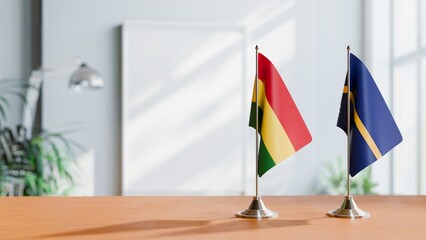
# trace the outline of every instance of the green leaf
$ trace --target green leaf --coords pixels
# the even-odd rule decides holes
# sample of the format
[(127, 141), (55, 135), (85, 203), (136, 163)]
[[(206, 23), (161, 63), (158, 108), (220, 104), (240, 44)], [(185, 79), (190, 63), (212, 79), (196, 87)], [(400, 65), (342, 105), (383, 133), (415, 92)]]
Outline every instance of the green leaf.
[(0, 95), (0, 102), (5, 105), (6, 105), (7, 108), (10, 108), (11, 107), (10, 102), (6, 99), (8, 98), (4, 98), (6, 97)]
[(3, 106), (0, 104), (0, 115), (2, 120), (7, 120), (7, 117)]
[(37, 178), (34, 174), (30, 173), (27, 173), (24, 178), (25, 180), (26, 187), (30, 189), (27, 190), (29, 190), (28, 194), (31, 195), (37, 195), (36, 193), (38, 192), (37, 188), (37, 184), (36, 182)]
[(27, 103), (25, 94), (24, 94), (20, 92), (14, 91), (10, 91), (6, 94), (10, 94), (13, 95), (17, 97), (25, 104)]

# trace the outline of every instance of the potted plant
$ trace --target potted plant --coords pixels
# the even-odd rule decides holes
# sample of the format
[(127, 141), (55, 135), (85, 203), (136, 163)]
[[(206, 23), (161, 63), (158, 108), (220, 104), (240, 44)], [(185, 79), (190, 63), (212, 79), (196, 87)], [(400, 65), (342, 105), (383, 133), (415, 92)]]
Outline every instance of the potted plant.
[[(342, 195), (346, 194), (347, 184), (346, 180), (347, 178), (347, 170), (344, 165), (341, 157), (337, 157), (337, 161), (328, 161), (324, 163), (324, 167), (326, 171), (325, 174), (320, 177), (321, 183), (321, 187), (319, 193), (323, 194)], [(372, 176), (372, 170), (370, 166), (355, 176), (351, 181), (350, 185), (352, 193), (356, 195), (366, 195), (377, 194), (376, 191), (377, 183), (373, 181)]]
[(72, 170), (77, 166), (74, 153), (74, 148), (80, 146), (70, 139), (64, 136), (65, 131), (59, 132), (41, 131), (31, 136), (26, 132), (31, 130), (19, 125), (16, 127), (15, 131), (4, 125), (4, 121), (7, 117), (7, 109), (11, 107), (7, 95), (12, 95), (19, 98), (25, 103), (26, 98), (23, 92), (32, 86), (21, 81), (13, 80), (2, 80), (0, 83), (0, 194), (4, 196), (30, 196), (53, 195), (68, 195), (75, 183), (75, 175)]

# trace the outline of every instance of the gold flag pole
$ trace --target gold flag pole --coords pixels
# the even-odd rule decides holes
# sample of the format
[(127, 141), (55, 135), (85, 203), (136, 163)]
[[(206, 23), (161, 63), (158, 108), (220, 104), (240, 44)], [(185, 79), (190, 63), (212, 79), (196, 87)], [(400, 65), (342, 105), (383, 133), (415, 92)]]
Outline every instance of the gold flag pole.
[(327, 213), (327, 215), (332, 217), (349, 218), (367, 218), (371, 215), (369, 213), (364, 211), (357, 206), (353, 197), (350, 193), (350, 172), (351, 150), (351, 146), (350, 142), (351, 136), (351, 109), (350, 105), (352, 92), (351, 91), (351, 87), (350, 56), (350, 45), (347, 48), (347, 107), (347, 193), (343, 202), (340, 207), (334, 210)]
[(256, 181), (255, 183), (256, 187), (256, 191), (255, 196), (252, 201), (249, 207), (246, 209), (237, 213), (236, 216), (240, 218), (255, 218), (259, 219), (264, 218), (274, 218), (278, 216), (278, 214), (268, 209), (263, 202), (259, 194), (258, 187), (258, 182), (259, 178), (258, 171), (259, 165), (258, 161), (259, 151), (259, 135), (258, 128), (259, 130), (258, 119), (258, 107), (259, 109), (258, 102), (258, 50), (259, 48), (257, 44), (255, 48), (256, 52), (255, 56), (256, 58), (256, 63), (255, 84), (256, 106), (256, 152), (255, 150), (256, 156)]

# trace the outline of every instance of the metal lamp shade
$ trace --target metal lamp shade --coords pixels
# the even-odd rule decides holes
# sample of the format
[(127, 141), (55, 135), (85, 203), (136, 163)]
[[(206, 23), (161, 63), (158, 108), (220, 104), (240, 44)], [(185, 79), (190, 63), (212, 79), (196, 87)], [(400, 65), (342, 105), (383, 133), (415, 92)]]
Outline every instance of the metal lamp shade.
[(99, 89), (103, 87), (104, 85), (104, 81), (100, 74), (98, 73), (93, 69), (89, 67), (85, 64), (84, 63), (80, 65), (80, 66), (72, 75), (70, 79), (69, 86), (74, 89), (78, 90), (82, 88), (95, 89)]

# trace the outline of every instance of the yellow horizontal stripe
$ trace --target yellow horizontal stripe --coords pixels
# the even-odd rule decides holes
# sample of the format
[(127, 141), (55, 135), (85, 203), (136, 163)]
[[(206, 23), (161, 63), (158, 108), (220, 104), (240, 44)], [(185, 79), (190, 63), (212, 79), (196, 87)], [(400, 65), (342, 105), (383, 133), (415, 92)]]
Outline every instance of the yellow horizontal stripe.
[[(261, 106), (265, 105), (264, 104), (265, 99), (266, 101), (265, 88), (263, 82), (260, 80), (258, 80), (258, 86), (259, 94), (258, 96), (259, 104), (257, 105)], [(256, 102), (256, 85), (255, 85), (253, 90), (252, 101), (252, 102)]]
[[(277, 164), (287, 158), (295, 152), (295, 150), (287, 134), (283, 128), (280, 122), (272, 108), (266, 98), (265, 93), (265, 89), (264, 85), (262, 81), (258, 80), (258, 85), (259, 95), (258, 93), (259, 106), (263, 111), (263, 116), (261, 130), (261, 135), (266, 148), (271, 156), (274, 162)], [(253, 100), (256, 101), (255, 91), (254, 93)]]
[[(367, 129), (361, 120), (358, 114), (357, 115), (356, 107), (354, 107), (354, 121), (356, 126), (364, 139), (376, 158), (377, 159), (378, 159), (382, 157), (382, 155), (375, 142), (369, 133)], [(350, 98), (353, 105), (355, 106), (355, 102), (353, 93), (351, 91), (350, 94)], [(348, 92), (348, 90), (347, 86), (344, 86), (343, 94)]]

